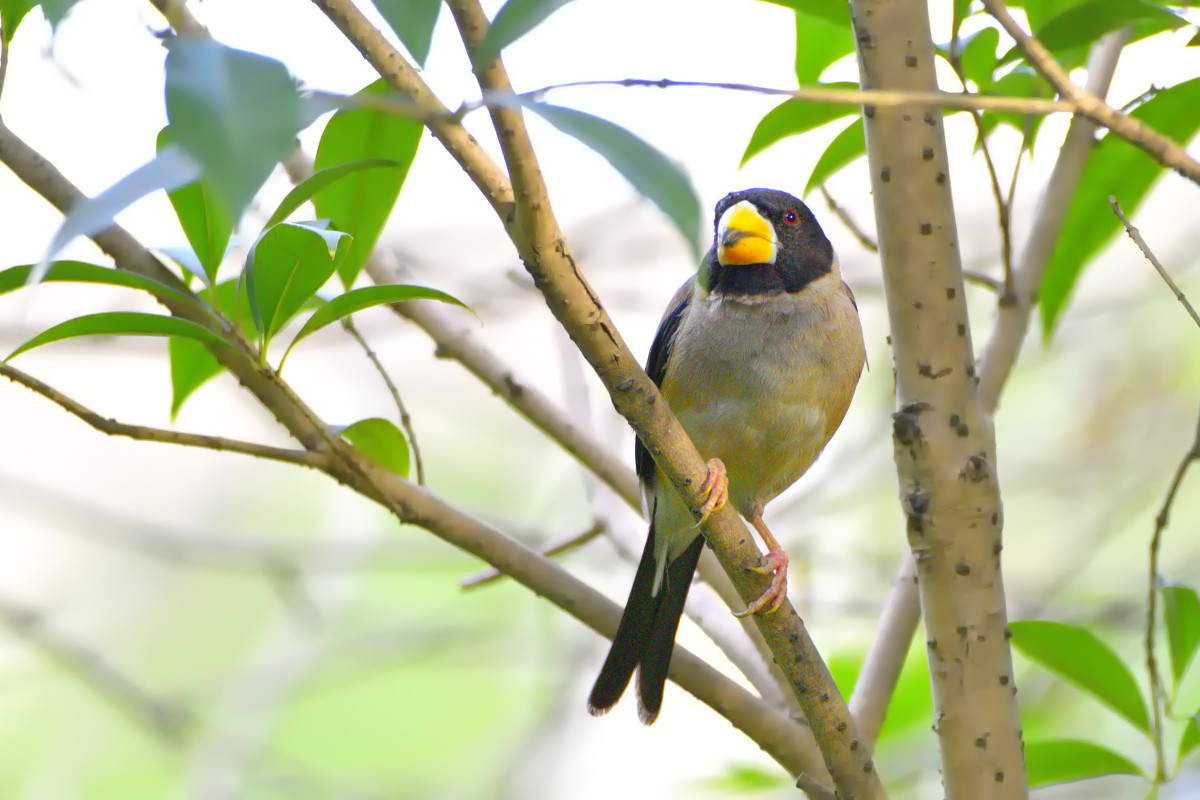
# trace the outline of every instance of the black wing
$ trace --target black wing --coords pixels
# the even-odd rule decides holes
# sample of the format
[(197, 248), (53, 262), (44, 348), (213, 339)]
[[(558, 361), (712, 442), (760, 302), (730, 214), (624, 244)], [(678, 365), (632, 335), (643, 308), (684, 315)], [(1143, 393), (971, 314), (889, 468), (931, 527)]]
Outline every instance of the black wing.
[[(645, 371), (657, 387), (661, 387), (666, 371), (668, 358), (672, 348), (674, 338), (690, 302), (695, 278), (693, 277), (683, 284), (672, 299), (670, 306), (661, 321), (648, 355)], [(644, 487), (652, 487), (655, 468), (652, 457), (640, 439), (635, 439), (635, 470)]]

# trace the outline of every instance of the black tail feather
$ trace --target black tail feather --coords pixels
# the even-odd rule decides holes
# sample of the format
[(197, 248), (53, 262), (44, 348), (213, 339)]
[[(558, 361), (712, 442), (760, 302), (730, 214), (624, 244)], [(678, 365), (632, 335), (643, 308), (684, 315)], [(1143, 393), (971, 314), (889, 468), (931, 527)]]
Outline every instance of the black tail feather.
[(640, 720), (647, 726), (655, 721), (661, 708), (666, 680), (677, 632), (690, 586), (704, 543), (703, 537), (697, 536), (688, 549), (667, 566), (648, 640), (641, 656), (638, 674), (638, 707)]
[(647, 648), (663, 593), (656, 597), (651, 594), (655, 572), (654, 543), (654, 525), (651, 523), (646, 545), (637, 569), (625, 608), (606, 660), (596, 680), (588, 701), (588, 711), (595, 716), (603, 715), (615, 705), (629, 684), (634, 671)]

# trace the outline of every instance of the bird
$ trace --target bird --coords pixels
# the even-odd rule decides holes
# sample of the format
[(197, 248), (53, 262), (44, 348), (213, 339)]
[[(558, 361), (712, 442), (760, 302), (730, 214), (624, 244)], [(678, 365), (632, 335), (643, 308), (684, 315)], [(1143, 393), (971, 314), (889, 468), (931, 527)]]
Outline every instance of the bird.
[(786, 600), (787, 555), (763, 521), (763, 508), (809, 469), (844, 419), (865, 364), (865, 347), (855, 298), (842, 278), (834, 249), (810, 209), (800, 199), (780, 190), (753, 188), (727, 194), (715, 207), (713, 240), (696, 273), (683, 284), (668, 304), (649, 352), (646, 370), (708, 465), (698, 524), (639, 439), (634, 456), (650, 530), (625, 608), (607, 656), (587, 701), (592, 716), (604, 715), (616, 705), (637, 670), (638, 716), (648, 726), (659, 716), (676, 633), (703, 544), (700, 527), (708, 515), (728, 502), (757, 530), (768, 550), (761, 562), (746, 568), (771, 576), (770, 587), (741, 614), (772, 613)]

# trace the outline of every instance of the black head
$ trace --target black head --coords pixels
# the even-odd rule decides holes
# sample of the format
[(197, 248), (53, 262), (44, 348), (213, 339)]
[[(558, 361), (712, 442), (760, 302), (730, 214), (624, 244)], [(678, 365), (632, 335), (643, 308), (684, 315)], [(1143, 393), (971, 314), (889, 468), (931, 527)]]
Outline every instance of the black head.
[(833, 270), (835, 259), (832, 246), (809, 208), (799, 199), (782, 191), (756, 188), (728, 194), (716, 205), (713, 245), (701, 266), (700, 279), (703, 286), (711, 292), (734, 295), (758, 295), (800, 291), (811, 282)]

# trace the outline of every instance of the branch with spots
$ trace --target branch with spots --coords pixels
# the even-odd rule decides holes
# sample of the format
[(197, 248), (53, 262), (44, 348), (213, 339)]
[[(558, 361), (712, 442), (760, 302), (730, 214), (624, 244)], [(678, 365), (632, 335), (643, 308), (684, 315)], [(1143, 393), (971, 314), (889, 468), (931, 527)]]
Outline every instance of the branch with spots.
[[(1077, 186), (1087, 157), (1094, 146), (1095, 124), (1083, 117), (1075, 117), (1070, 125), (1039, 206), (1036, 221), (1023, 246), (1012, 281), (997, 303), (996, 318), (979, 366), (979, 397), (986, 414), (995, 414), (1001, 393), (1026, 337), (1037, 292), (1059, 236), (1068, 204)], [(882, 611), (877, 634), (869, 650), (850, 705), (865, 737), (872, 741), (882, 725), (920, 617), (920, 603), (916, 580), (916, 567), (910, 552), (904, 559)], [(1094, 46), (1088, 60), (1088, 91), (1102, 97), (1106, 94), (1123, 47), (1128, 40), (1128, 32), (1117, 32), (1102, 39)]]
[[(894, 455), (924, 621), (945, 795), (952, 800), (1024, 799), (1027, 795), (1019, 717), (1014, 692), (1001, 567), (1001, 497), (995, 473), (995, 446), (990, 418), (980, 398), (949, 184), (945, 136), (940, 111), (929, 111), (923, 118), (888, 107), (865, 108), (864, 121), (896, 375), (897, 410), (893, 417)], [(921, 0), (851, 0), (851, 12), (863, 88), (921, 92), (937, 87), (927, 5)], [(987, 748), (974, 745), (984, 736)]]

